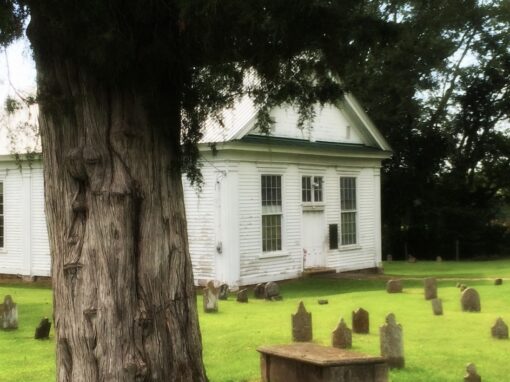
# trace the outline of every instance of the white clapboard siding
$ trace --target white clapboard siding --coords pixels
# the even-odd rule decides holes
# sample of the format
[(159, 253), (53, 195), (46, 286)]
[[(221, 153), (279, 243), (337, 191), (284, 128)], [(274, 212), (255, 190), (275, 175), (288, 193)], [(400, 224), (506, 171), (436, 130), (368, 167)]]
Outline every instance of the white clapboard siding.
[(51, 262), (48, 238), (47, 228), (44, 209), (44, 184), (42, 168), (32, 168), (31, 175), (31, 242), (31, 273), (34, 275), (40, 275), (49, 276), (51, 269)]
[(272, 136), (279, 137), (329, 142), (344, 143), (362, 143), (363, 139), (352, 122), (351, 124), (340, 108), (331, 105), (327, 105), (322, 108), (316, 106), (316, 117), (310, 122), (312, 127), (305, 125), (303, 129), (298, 129), (298, 123), (299, 115), (296, 109), (291, 107), (277, 107), (270, 113), (275, 122), (271, 132)]
[(200, 283), (204, 280), (215, 279), (215, 273), (216, 234), (215, 230), (216, 212), (215, 205), (216, 197), (215, 186), (217, 178), (221, 176), (214, 167), (206, 163), (202, 168), (202, 173), (204, 182), (202, 190), (200, 192), (190, 184), (187, 179), (183, 177), (184, 194), (188, 231), (189, 247), (193, 268), (195, 283)]

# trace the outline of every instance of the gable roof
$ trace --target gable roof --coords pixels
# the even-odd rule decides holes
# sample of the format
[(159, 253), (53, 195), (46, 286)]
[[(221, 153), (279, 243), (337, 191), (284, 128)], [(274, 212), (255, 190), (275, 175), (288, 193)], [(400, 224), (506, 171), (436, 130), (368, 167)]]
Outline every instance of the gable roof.
[[(234, 107), (223, 111), (223, 125), (214, 120), (210, 120), (206, 123), (200, 143), (225, 143), (238, 140), (245, 138), (252, 133), (255, 125), (257, 114), (257, 109), (252, 100), (246, 96), (234, 104)], [(343, 98), (336, 106), (343, 111), (356, 127), (368, 145), (383, 151), (392, 151), (391, 147), (352, 94), (346, 93)]]

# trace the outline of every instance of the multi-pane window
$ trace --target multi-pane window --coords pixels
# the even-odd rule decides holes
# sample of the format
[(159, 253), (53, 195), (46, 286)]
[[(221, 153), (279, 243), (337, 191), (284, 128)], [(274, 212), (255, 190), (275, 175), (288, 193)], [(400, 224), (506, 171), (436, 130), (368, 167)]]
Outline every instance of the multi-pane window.
[(323, 177), (317, 176), (302, 176), (302, 201), (310, 203), (317, 202), (323, 202)]
[(340, 177), (340, 191), (341, 213), (341, 244), (344, 245), (356, 244), (357, 240), (356, 221), (357, 221), (356, 198), (356, 177)]
[(4, 248), (4, 200), (3, 183), (0, 182), (0, 248)]
[(262, 244), (263, 252), (277, 251), (282, 249), (282, 194), (281, 175), (261, 175), (261, 190), (262, 212)]

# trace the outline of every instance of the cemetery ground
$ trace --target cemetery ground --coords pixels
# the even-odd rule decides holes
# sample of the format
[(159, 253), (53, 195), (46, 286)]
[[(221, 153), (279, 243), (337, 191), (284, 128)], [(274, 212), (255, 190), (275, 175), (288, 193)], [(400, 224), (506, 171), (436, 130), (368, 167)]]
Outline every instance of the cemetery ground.
[[(460, 381), (465, 373), (465, 364), (474, 362), (484, 382), (507, 380), (510, 373), (508, 358), (510, 340), (496, 340), (491, 337), (490, 328), (499, 316), (510, 324), (510, 259), (488, 262), (419, 262), (415, 264), (396, 262), (385, 264), (385, 276), (397, 275), (405, 279), (403, 294), (387, 294), (385, 278), (341, 279), (311, 278), (280, 283), (283, 301), (255, 300), (250, 289), (248, 304), (237, 303), (233, 293), (227, 301), (219, 301), (219, 313), (203, 313), (201, 296), (197, 297), (204, 350), (204, 358), (208, 375), (212, 382), (258, 381), (260, 373), (257, 347), (264, 344), (283, 344), (291, 342), (291, 314), (296, 312), (299, 301), (303, 301), (308, 311), (312, 313), (314, 343), (330, 345), (332, 331), (342, 316), (351, 328), (351, 312), (361, 306), (370, 313), (370, 335), (353, 334), (353, 350), (379, 356), (379, 327), (389, 312), (393, 312), (403, 328), (406, 367), (401, 370), (391, 370), (390, 377), (392, 382), (409, 382)], [(37, 284), (0, 283), (0, 298), (9, 293), (18, 305), (19, 329), (12, 331), (0, 331), (0, 382), (54, 382), (54, 333), (52, 328), (49, 340), (34, 340), (34, 330), (43, 316), (51, 317), (51, 289)], [(481, 313), (461, 312), (459, 288), (455, 287), (458, 281), (478, 290), (481, 298)], [(438, 297), (443, 300), (444, 316), (433, 316), (431, 302), (424, 299), (422, 277), (433, 276), (438, 277)], [(504, 278), (503, 285), (494, 286), (494, 278)], [(328, 299), (328, 305), (319, 305), (317, 299)]]

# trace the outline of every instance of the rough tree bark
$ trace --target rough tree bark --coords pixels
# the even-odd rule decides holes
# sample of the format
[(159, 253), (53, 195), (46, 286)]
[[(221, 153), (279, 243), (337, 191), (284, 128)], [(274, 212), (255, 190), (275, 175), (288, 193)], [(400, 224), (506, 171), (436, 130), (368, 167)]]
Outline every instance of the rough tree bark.
[[(180, 116), (177, 102), (169, 100), (156, 122), (150, 118), (147, 106), (135, 90), (115, 89), (91, 78), (77, 65), (58, 58), (42, 60), (36, 56), (40, 102), (40, 125), (43, 149), (45, 189), (45, 202), (50, 241), (54, 298), (54, 316), (57, 345), (57, 381), (205, 381), (191, 262), (188, 250), (183, 192), (178, 162), (179, 127)], [(162, 125), (175, 127), (170, 130)]]

